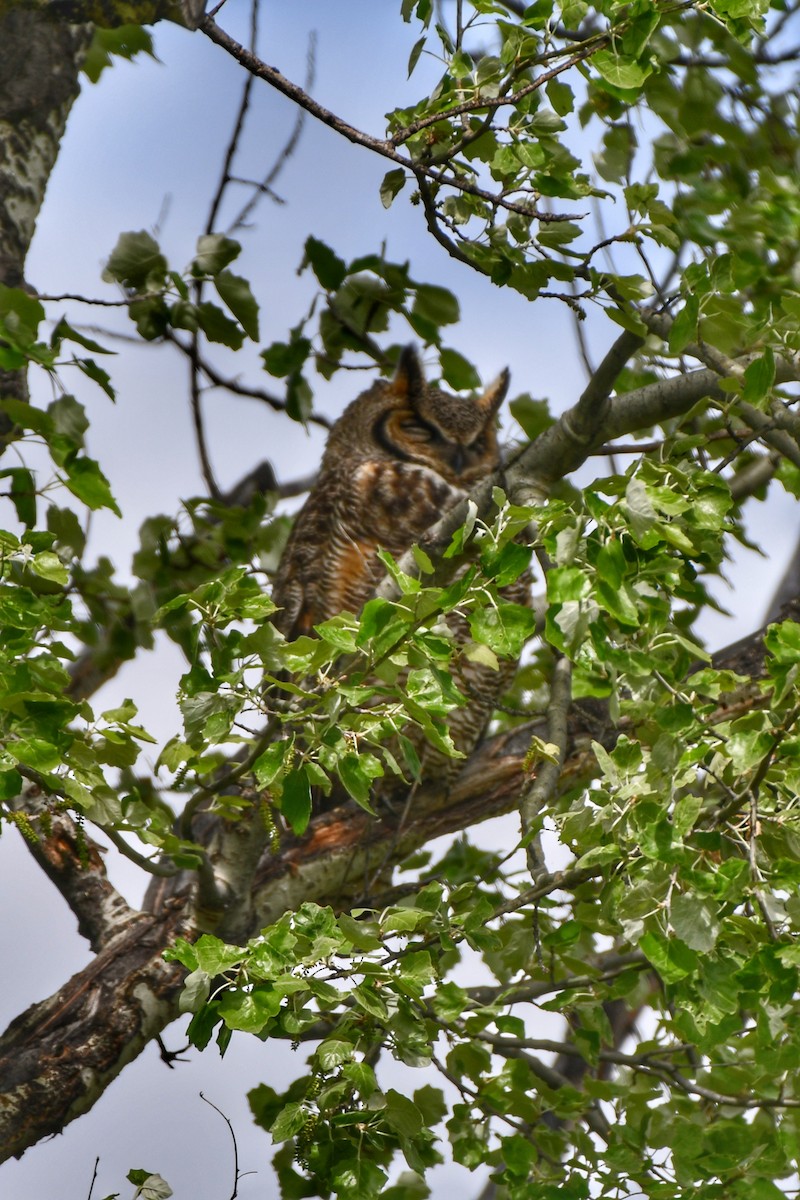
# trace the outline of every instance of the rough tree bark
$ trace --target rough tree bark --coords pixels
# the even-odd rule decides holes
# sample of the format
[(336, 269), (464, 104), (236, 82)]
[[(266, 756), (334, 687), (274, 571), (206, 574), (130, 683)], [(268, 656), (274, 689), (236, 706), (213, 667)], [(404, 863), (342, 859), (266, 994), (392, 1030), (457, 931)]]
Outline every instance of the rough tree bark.
[[(12, 7), (0, 8), (0, 283), (10, 287), (23, 286), (25, 261), (49, 178), (57, 156), (71, 106), (78, 95), (80, 64), (93, 36), (90, 25), (73, 25), (50, 21), (41, 11)], [(27, 399), (25, 374), (0, 370), (0, 392)], [(0, 436), (9, 433), (8, 418), (0, 416)]]

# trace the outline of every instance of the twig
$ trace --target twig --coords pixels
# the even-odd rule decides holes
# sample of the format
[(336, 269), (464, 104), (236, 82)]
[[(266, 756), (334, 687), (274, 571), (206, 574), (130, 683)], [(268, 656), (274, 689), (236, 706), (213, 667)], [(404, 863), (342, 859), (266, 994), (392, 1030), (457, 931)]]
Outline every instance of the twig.
[[(258, 400), (266, 404), (275, 411), (280, 412), (286, 411), (287, 403), (262, 389), (244, 385), (237, 380), (223, 376), (198, 350), (197, 363), (199, 368), (213, 386), (225, 389), (236, 395)], [(168, 330), (164, 338), (187, 356), (193, 355), (192, 347), (184, 342), (172, 331)], [(331, 426), (330, 420), (321, 414), (311, 413), (306, 419), (306, 423), (315, 424), (327, 429)]]
[[(253, 194), (229, 226), (229, 233), (242, 227), (263, 194), (270, 195), (277, 200), (270, 189), (295, 151), (305, 122), (306, 110), (300, 108), (290, 135), (271, 168), (261, 182), (255, 185)], [(303, 89), (309, 94), (313, 87), (316, 71), (316, 35), (312, 32), (309, 39), (306, 76)], [(251, 81), (255, 76), (249, 75)], [(255, 49), (255, 40), (252, 47)]]
[(560, 656), (555, 664), (547, 713), (547, 740), (558, 748), (554, 761), (546, 760), (538, 764), (535, 777), (531, 785), (522, 796), (520, 807), (521, 828), (531, 874), (536, 879), (542, 872), (543, 864), (534, 832), (536, 820), (544, 804), (551, 798), (558, 786), (566, 757), (568, 741), (568, 714), (571, 701), (571, 664), (567, 656)]
[[(196, 328), (191, 334), (188, 352), (190, 368), (190, 400), (192, 417), (202, 474), (210, 496), (216, 500), (221, 500), (221, 493), (213, 472), (206, 440), (199, 385), (199, 332)], [(244, 126), (252, 88), (253, 76), (248, 74), (245, 79), (239, 107), (225, 155), (216, 190), (210, 206), (205, 231), (208, 236), (213, 233), (221, 204), (230, 179), (230, 171)], [(254, 52), (257, 42), (259, 0), (252, 0), (251, 7), (250, 32), (251, 45)], [(194, 287), (195, 302), (199, 306), (202, 300), (203, 280), (199, 278)]]
[[(502, 193), (494, 194), (483, 189), (452, 170), (452, 174), (447, 175), (398, 151), (391, 140), (374, 137), (353, 126), (311, 98), (305, 90), (288, 79), (279, 71), (248, 51), (207, 16), (198, 27), (213, 41), (238, 61), (247, 71), (260, 78), (321, 122), (350, 141), (396, 163), (418, 177), (420, 172), (437, 185), (445, 185), (485, 200), (506, 210), (535, 218), (542, 222), (558, 222), (572, 219), (566, 215), (542, 212), (529, 203), (510, 200)], [(542, 86), (550, 78), (574, 64), (569, 63), (539, 78), (534, 86)], [(481, 99), (472, 103), (472, 108), (485, 108), (489, 105), (499, 105), (500, 101)], [(437, 115), (436, 120), (446, 119), (447, 113)], [(503, 105), (514, 101), (503, 98)], [(458, 106), (451, 111), (458, 116)], [(526, 90), (533, 90), (533, 84)]]
[[(211, 203), (206, 225), (206, 234), (214, 233), (218, 213), (228, 184), (231, 180), (230, 172), (244, 126), (245, 120), (249, 106), (254, 76), (248, 73), (245, 78), (239, 107), (227, 148), (216, 191)], [(250, 41), (251, 49), (255, 53), (257, 44), (259, 0), (251, 0)]]
[(97, 1156), (94, 1163), (93, 1173), (87, 1198), (87, 1200), (91, 1200), (92, 1194), (97, 1177), (100, 1158)]
[(480, 96), (437, 113), (419, 119), (395, 133), (390, 140), (391, 145), (395, 146), (403, 144), (416, 134), (436, 123), (471, 112), (496, 109), (517, 104), (522, 99), (541, 88), (561, 74), (582, 62), (608, 44), (612, 35), (604, 33), (591, 37), (583, 49), (574, 53), (563, 63), (540, 75), (535, 79), (515, 92), (511, 92), (494, 97)]
[(201, 1099), (220, 1115), (227, 1125), (230, 1133), (233, 1146), (234, 1162), (234, 1186), (229, 1200), (235, 1200), (238, 1195), (238, 1182), (241, 1177), (239, 1169), (238, 1147), (233, 1126), (230, 1120), (222, 1110), (207, 1098), (202, 1091), (199, 1094)]
[(97, 825), (122, 855), (151, 875), (164, 878), (172, 878), (180, 873), (180, 868), (169, 862), (161, 860), (157, 861), (148, 858), (131, 847), (113, 827), (106, 825)]
[[(199, 378), (200, 365), (199, 360), (199, 337), (197, 331), (193, 331), (188, 352), (190, 367), (190, 397), (192, 417), (202, 474), (210, 495), (215, 500), (221, 500), (222, 494), (216, 481), (211, 464), (206, 440), (200, 393)], [(200, 297), (198, 292), (198, 303)]]

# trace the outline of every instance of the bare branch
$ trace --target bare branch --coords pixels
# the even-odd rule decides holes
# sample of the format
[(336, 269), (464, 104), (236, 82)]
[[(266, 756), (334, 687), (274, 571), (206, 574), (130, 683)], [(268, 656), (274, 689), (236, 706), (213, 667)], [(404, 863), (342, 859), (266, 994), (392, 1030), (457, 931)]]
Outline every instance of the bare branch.
[[(287, 402), (262, 389), (244, 385), (236, 379), (225, 377), (197, 351), (196, 358), (198, 367), (214, 387), (223, 388), (233, 394), (261, 401), (277, 412), (287, 412)], [(192, 347), (181, 340), (171, 329), (164, 337), (191, 359), (193, 353)], [(315, 424), (327, 429), (331, 424), (329, 419), (320, 414), (310, 413), (306, 419), (307, 423)]]
[[(254, 77), (251, 73), (246, 73), (239, 106), (225, 154), (217, 188), (210, 206), (206, 226), (206, 233), (211, 234), (215, 230), (218, 213), (228, 184), (232, 181), (231, 170), (243, 130), (250, 101)], [(251, 0), (250, 33), (250, 42), (252, 53), (256, 50), (258, 31), (259, 0)]]
[(561, 656), (556, 659), (546, 719), (546, 740), (556, 749), (555, 760), (543, 760), (537, 765), (533, 782), (523, 795), (520, 807), (521, 829), (531, 872), (536, 880), (543, 869), (534, 834), (536, 820), (544, 803), (556, 793), (566, 757), (568, 740), (568, 716), (571, 699), (571, 680), (572, 666), (568, 658)]
[[(304, 89), (289, 80), (279, 71), (248, 51), (207, 16), (201, 24), (202, 31), (213, 41), (238, 61), (245, 69), (266, 82), (317, 119), (354, 144), (370, 150), (396, 163), (418, 177), (420, 172), (437, 185), (446, 185), (475, 196), (509, 211), (536, 218), (543, 222), (556, 222), (570, 219), (565, 216), (538, 210), (532, 203), (508, 200), (503, 193), (493, 194), (479, 187), (454, 170), (450, 176), (400, 153), (391, 140), (374, 137), (353, 126), (311, 98)], [(485, 109), (487, 102), (482, 100), (472, 106)], [(547, 81), (543, 75), (539, 87)], [(442, 120), (447, 114), (441, 114), (437, 119)], [(567, 68), (562, 65), (556, 73)], [(512, 101), (504, 99), (504, 104)]]

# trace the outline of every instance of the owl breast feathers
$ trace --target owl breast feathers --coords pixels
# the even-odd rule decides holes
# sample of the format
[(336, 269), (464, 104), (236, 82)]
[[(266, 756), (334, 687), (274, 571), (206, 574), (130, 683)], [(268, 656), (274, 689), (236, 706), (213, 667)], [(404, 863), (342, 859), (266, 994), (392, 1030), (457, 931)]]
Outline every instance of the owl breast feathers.
[[(314, 625), (344, 610), (358, 613), (386, 572), (375, 552), (381, 547), (398, 559), (453, 505), (499, 464), (496, 415), (508, 388), (508, 371), (504, 371), (480, 396), (469, 398), (458, 397), (427, 385), (415, 349), (405, 348), (392, 381), (379, 381), (353, 401), (333, 426), (316, 483), (298, 515), (278, 569), (273, 597), (280, 610), (272, 619), (288, 639), (313, 632)], [(456, 747), (466, 752), (476, 743), (513, 668), (497, 672), (464, 660), (454, 665), (453, 676), (469, 704), (452, 715), (448, 724)], [(448, 622), (457, 645), (470, 638), (465, 620), (454, 616)], [(527, 581), (515, 593), (513, 600), (526, 601)], [(426, 762), (434, 756), (426, 750)]]
[(275, 615), (276, 624), (289, 639), (312, 631), (314, 625), (346, 609), (358, 613), (386, 572), (375, 553), (379, 547), (399, 558), (447, 510), (499, 464), (496, 415), (508, 388), (507, 370), (477, 398), (461, 398), (427, 385), (415, 349), (405, 348), (392, 381), (379, 381), (353, 401), (333, 426), (316, 483), (298, 515), (278, 569), (273, 596), (281, 611)]

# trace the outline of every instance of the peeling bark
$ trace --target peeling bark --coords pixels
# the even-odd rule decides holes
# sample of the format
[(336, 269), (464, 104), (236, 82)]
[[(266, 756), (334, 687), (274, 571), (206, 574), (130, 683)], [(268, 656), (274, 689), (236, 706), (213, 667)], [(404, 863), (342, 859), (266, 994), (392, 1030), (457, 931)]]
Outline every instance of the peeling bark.
[(0, 1103), (0, 1159), (16, 1156), (44, 1137), (63, 1131), (65, 1125), (90, 1109), (117, 1075), (175, 1016), (175, 999), (183, 976), (180, 966), (163, 962), (163, 950), (187, 927), (180, 905), (174, 905), (159, 918), (137, 913), (125, 930), (110, 942), (87, 969), (75, 975), (55, 994), (14, 1020), (0, 1041), (0, 1078), (3, 1082)]

